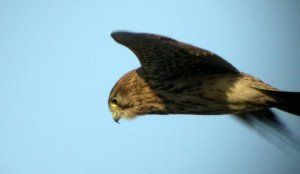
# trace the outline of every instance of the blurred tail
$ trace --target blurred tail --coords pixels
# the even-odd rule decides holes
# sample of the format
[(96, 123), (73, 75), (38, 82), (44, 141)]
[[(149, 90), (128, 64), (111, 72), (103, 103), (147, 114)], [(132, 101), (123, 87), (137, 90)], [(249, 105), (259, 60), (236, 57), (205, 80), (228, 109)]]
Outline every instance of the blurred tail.
[(274, 102), (274, 107), (275, 107), (286, 112), (299, 116), (300, 116), (300, 92), (294, 92), (276, 91), (266, 90), (258, 89), (262, 92), (268, 96), (276, 100), (275, 104)]
[(286, 124), (269, 109), (261, 109), (263, 110), (258, 110), (240, 113), (236, 115), (236, 119), (237, 118), (241, 121), (255, 130), (261, 135), (265, 138), (271, 142), (282, 150), (286, 151), (285, 146), (281, 146), (284, 145), (289, 145), (286, 147), (290, 147), (298, 152), (300, 152), (300, 142), (298, 141), (298, 137), (295, 137), (295, 136), (289, 129)]

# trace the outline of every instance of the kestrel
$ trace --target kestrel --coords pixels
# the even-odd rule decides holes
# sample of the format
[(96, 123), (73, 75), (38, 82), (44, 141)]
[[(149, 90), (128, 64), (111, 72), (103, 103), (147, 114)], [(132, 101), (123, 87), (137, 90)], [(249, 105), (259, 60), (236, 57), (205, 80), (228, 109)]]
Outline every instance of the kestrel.
[(300, 116), (300, 92), (291, 92), (281, 91), (248, 74), (241, 72), (227, 61), (210, 51), (177, 41), (171, 38), (159, 35), (143, 33), (119, 32), (114, 32), (111, 35), (115, 41), (129, 48), (139, 59), (141, 67), (132, 70), (119, 79), (111, 91), (108, 100), (108, 104), (113, 116), (113, 119), (117, 122), (122, 118), (132, 119), (138, 116), (152, 114), (183, 114), (208, 115), (233, 114), (245, 123), (255, 127), (256, 123), (280, 131), (286, 128), (269, 108), (276, 108)]

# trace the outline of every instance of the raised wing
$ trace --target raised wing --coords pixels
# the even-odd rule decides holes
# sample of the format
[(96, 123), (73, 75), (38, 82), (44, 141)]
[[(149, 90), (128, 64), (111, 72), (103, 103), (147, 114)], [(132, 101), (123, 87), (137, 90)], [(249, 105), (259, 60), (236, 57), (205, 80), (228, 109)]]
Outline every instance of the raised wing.
[(127, 47), (135, 53), (139, 60), (142, 66), (142, 68), (147, 78), (153, 80), (170, 80), (184, 76), (197, 73), (219, 73), (228, 72), (237, 73), (238, 71), (235, 67), (217, 55), (209, 51), (187, 44), (180, 42), (170, 38), (158, 35), (142, 33), (119, 32), (115, 32), (111, 34), (114, 39), (119, 43)]

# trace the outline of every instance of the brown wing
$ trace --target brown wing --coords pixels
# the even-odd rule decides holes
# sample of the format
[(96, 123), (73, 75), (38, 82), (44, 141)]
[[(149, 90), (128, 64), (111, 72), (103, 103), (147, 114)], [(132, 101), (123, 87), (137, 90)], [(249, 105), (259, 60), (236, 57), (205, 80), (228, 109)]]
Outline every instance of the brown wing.
[(146, 77), (152, 80), (172, 80), (172, 79), (197, 73), (215, 73), (230, 72), (237, 73), (238, 71), (235, 67), (217, 55), (209, 51), (199, 48), (174, 40), (170, 38), (158, 35), (142, 33), (119, 32), (115, 32), (110, 35), (117, 41), (117, 42), (127, 47), (135, 53), (139, 60), (141, 64)]

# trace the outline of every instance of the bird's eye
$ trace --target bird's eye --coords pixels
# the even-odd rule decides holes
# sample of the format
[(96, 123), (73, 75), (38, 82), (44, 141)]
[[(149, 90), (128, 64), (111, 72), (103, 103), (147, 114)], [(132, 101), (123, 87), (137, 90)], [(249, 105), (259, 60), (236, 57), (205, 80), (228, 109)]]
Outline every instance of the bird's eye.
[(111, 106), (114, 107), (118, 106), (118, 99), (116, 98), (112, 98), (111, 102)]

